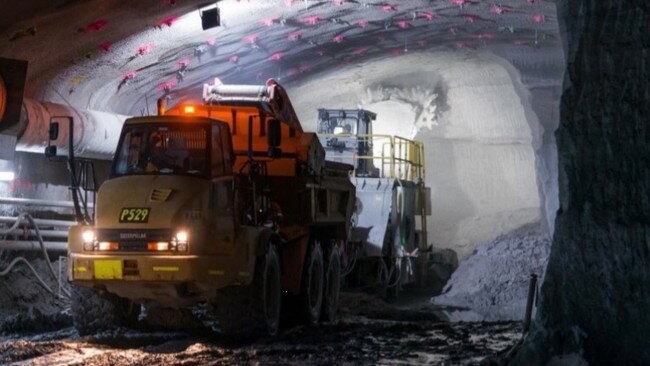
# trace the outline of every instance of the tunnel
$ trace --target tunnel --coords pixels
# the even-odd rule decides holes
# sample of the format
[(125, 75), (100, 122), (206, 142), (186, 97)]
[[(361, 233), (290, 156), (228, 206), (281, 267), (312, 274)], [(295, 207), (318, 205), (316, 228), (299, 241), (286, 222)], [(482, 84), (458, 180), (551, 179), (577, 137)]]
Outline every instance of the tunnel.
[[(221, 364), (540, 364), (648, 364), (648, 352), (650, 165), (648, 59), (650, 10), (643, 1), (526, 0), (479, 1), (467, 0), (402, 1), (348, 0), (182, 0), (104, 1), (35, 0), (7, 5), (0, 15), (0, 288), (5, 295), (0, 301), (0, 360), (38, 364)], [(233, 346), (227, 335), (247, 338)], [(103, 321), (120, 325), (104, 331)]]

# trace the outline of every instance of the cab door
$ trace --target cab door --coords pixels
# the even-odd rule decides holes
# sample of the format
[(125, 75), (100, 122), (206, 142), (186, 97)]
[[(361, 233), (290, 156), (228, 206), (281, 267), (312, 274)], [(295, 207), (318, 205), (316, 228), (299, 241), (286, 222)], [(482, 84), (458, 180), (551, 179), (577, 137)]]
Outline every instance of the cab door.
[(228, 125), (224, 123), (214, 123), (212, 127), (211, 146), (211, 164), (212, 184), (211, 207), (215, 215), (214, 223), (215, 233), (215, 238), (221, 248), (225, 247), (230, 248), (234, 245), (234, 237), (236, 229), (236, 224), (234, 212), (234, 191), (232, 165), (233, 165), (233, 154), (231, 142), (231, 137)]

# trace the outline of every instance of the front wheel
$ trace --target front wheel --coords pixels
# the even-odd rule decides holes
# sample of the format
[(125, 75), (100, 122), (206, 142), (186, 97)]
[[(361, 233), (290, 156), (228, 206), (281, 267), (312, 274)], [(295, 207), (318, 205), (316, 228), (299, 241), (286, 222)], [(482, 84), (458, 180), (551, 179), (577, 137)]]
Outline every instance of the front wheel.
[(131, 326), (136, 325), (140, 311), (140, 305), (107, 292), (99, 293), (95, 290), (88, 288), (73, 285), (71, 288), (71, 306), (73, 323), (79, 334), (83, 336), (121, 326)]
[(219, 291), (217, 295), (216, 304), (218, 319), (223, 333), (230, 338), (244, 340), (262, 336), (274, 336), (278, 331), (280, 320), (281, 296), (281, 285), (279, 256), (275, 247), (271, 244), (265, 255), (258, 256), (253, 281), (249, 286), (230, 286)]

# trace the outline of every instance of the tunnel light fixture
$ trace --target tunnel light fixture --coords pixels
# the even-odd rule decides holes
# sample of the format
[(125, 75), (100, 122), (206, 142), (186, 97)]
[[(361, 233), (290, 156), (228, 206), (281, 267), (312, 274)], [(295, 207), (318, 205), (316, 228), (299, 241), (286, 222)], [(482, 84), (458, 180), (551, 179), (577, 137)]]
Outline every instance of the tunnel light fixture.
[(205, 30), (213, 28), (220, 26), (220, 10), (217, 5), (217, 1), (213, 3), (208, 3), (203, 5), (199, 8), (199, 12), (201, 19), (202, 29)]
[(15, 176), (14, 172), (8, 171), (0, 171), (0, 181), (13, 181), (15, 177)]
[(192, 105), (186, 105), (184, 108), (184, 113), (188, 114), (192, 114), (195, 113), (195, 107)]

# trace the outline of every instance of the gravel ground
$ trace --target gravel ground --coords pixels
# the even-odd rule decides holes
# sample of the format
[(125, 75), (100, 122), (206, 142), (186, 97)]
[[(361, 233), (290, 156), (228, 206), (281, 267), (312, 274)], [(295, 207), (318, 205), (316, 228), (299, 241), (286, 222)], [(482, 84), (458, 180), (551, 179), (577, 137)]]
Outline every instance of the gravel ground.
[(512, 346), (520, 338), (520, 324), (513, 322), (487, 322), (451, 323), (441, 320), (441, 312), (427, 301), (428, 297), (405, 299), (401, 304), (389, 304), (368, 295), (343, 293), (340, 320), (335, 324), (321, 324), (314, 326), (297, 326), (283, 330), (279, 336), (245, 344), (233, 344), (221, 339), (217, 332), (207, 327), (192, 334), (167, 331), (146, 332), (124, 329), (80, 338), (72, 327), (37, 334), (17, 333), (5, 333), (0, 339), (0, 364), (37, 365), (203, 365), (257, 364), (270, 365), (358, 365), (433, 364), (466, 365), (475, 364)]

